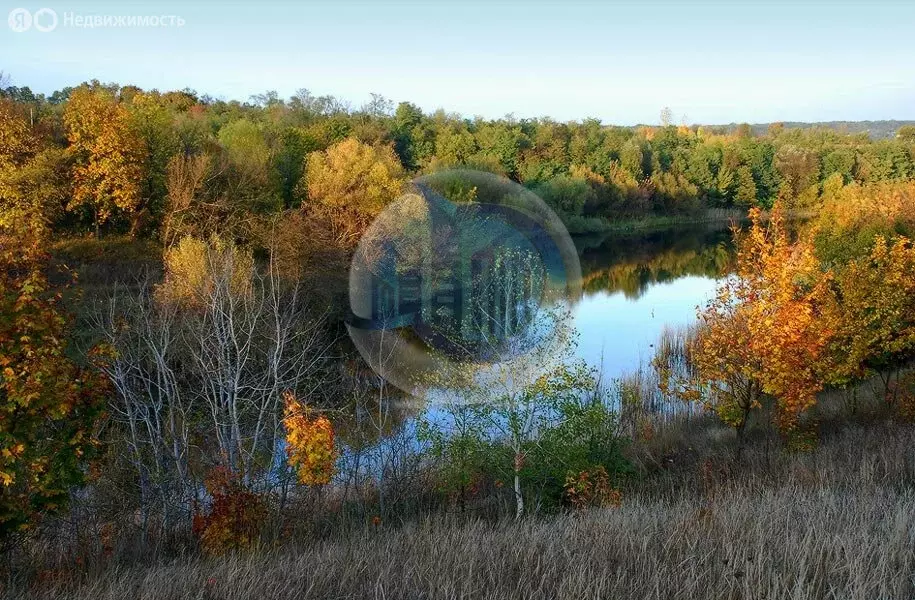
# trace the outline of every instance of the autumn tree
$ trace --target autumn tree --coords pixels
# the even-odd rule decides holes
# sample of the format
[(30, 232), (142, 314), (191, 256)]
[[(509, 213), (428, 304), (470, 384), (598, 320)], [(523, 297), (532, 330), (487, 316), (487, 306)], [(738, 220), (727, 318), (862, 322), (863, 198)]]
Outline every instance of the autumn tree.
[(84, 482), (84, 463), (95, 451), (94, 425), (103, 405), (106, 387), (93, 373), (75, 364), (67, 354), (68, 322), (59, 305), (61, 296), (50, 287), (45, 273), (47, 258), (41, 250), (42, 238), (34, 228), (14, 230), (4, 226), (0, 239), (0, 394), (0, 538), (29, 527), (42, 515), (62, 510), (69, 499), (70, 488)]
[[(194, 495), (211, 467), (223, 468), (244, 487), (276, 485), (270, 474), (284, 460), (283, 390), (315, 391), (324, 357), (324, 315), (314, 312), (298, 281), (282, 281), (272, 261), (258, 266), (250, 250), (214, 236), (205, 241), (186, 237), (165, 252), (163, 281), (157, 285), (146, 283), (127, 293), (121, 288), (97, 304), (91, 318), (97, 334), (116, 351), (96, 362), (118, 392), (110, 404), (110, 415), (124, 437), (125, 460), (137, 476), (143, 520), (160, 510), (165, 522)], [(207, 445), (196, 446), (196, 439), (208, 439)]]
[(36, 141), (31, 131), (27, 120), (17, 111), (14, 103), (5, 99), (0, 99), (0, 171), (6, 172), (23, 163), (34, 151)]
[(686, 401), (699, 402), (716, 413), (723, 422), (735, 428), (741, 438), (752, 411), (761, 407), (762, 391), (761, 374), (763, 367), (760, 357), (753, 351), (748, 311), (734, 302), (735, 291), (727, 283), (719, 289), (718, 294), (700, 313), (700, 325), (686, 352), (690, 359), (692, 369), (684, 372), (661, 371), (660, 383), (663, 392), (672, 393)]
[(141, 202), (141, 183), (144, 177), (144, 143), (134, 127), (128, 109), (106, 91), (83, 86), (72, 92), (65, 108), (64, 119), (71, 152), (75, 160), (73, 197), (69, 207), (71, 210), (82, 207), (88, 208), (92, 213), (97, 236), (100, 226), (119, 213), (135, 219)]
[(871, 252), (877, 234), (889, 239), (900, 233), (910, 238), (915, 234), (915, 182), (883, 182), (874, 184), (864, 184), (854, 183), (837, 188), (830, 187), (830, 195), (820, 208), (816, 217), (812, 223), (813, 237), (818, 256), (829, 266), (840, 265), (865, 257)]
[(221, 283), (220, 278), (225, 278), (226, 292), (237, 298), (243, 298), (250, 288), (254, 265), (253, 259), (250, 254), (242, 249), (215, 236), (206, 241), (187, 236), (165, 251), (164, 258), (166, 277), (156, 290), (161, 302), (172, 303), (185, 307), (198, 307), (203, 306)]
[(307, 161), (307, 201), (303, 205), (319, 218), (326, 220), (338, 243), (345, 247), (351, 247), (358, 241), (358, 237), (387, 204), (396, 198), (402, 190), (405, 180), (402, 167), (392, 149), (388, 147), (373, 147), (352, 139), (347, 139), (323, 151), (309, 154)]
[(203, 551), (212, 556), (219, 556), (228, 552), (249, 549), (259, 542), (260, 531), (267, 515), (267, 507), (263, 497), (254, 492), (234, 473), (223, 467), (216, 467), (205, 479), (204, 486), (211, 499), (209, 510), (205, 511), (196, 506), (192, 522), (192, 530), (197, 535)]
[(44, 130), (33, 127), (22, 107), (0, 98), (0, 225), (12, 226), (23, 224), (42, 229), (47, 229), (57, 225), (64, 213), (71, 195), (70, 159), (66, 150), (52, 143)]
[(70, 160), (65, 149), (52, 146), (40, 150), (17, 168), (0, 173), (0, 214), (0, 222), (25, 221), (49, 229), (59, 224), (64, 215), (71, 196)]
[(901, 236), (890, 240), (878, 235), (869, 254), (851, 261), (837, 272), (827, 315), (836, 331), (828, 346), (831, 359), (830, 382), (839, 385), (844, 385), (876, 373), (883, 381), (888, 400), (892, 373), (915, 354), (915, 248), (910, 240)]
[(285, 441), (289, 465), (294, 469), (299, 483), (307, 485), (321, 485), (329, 483), (333, 475), (337, 454), (334, 438), (334, 430), (328, 418), (315, 413), (296, 399), (294, 394), (288, 391), (284, 395), (284, 414), (283, 423), (286, 433)]
[(0, 98), (0, 225), (11, 225), (21, 219), (31, 219), (37, 211), (31, 206), (25, 206), (20, 189), (18, 174), (21, 168), (35, 152), (36, 142), (28, 123), (18, 111), (11, 101)]
[(775, 398), (777, 424), (785, 430), (793, 429), (802, 413), (814, 405), (817, 393), (824, 385), (824, 353), (832, 332), (830, 320), (821, 318), (828, 296), (829, 275), (822, 272), (810, 244), (803, 241), (792, 243), (784, 223), (781, 207), (777, 205), (767, 226), (763, 225), (759, 209), (750, 210), (752, 225), (746, 233), (735, 232), (738, 238), (737, 273), (721, 284), (716, 295), (700, 313), (700, 325), (689, 355), (694, 365), (694, 378), (678, 381), (680, 396), (705, 403), (741, 435), (752, 411), (760, 407), (764, 394)]
[(139, 93), (132, 98), (130, 109), (131, 127), (142, 142), (144, 176), (140, 184), (140, 200), (137, 206), (137, 212), (132, 221), (133, 233), (139, 233), (138, 229), (160, 218), (166, 193), (168, 164), (179, 148), (179, 139), (173, 123), (173, 115), (166, 104), (166, 99), (157, 94)]
[(201, 210), (201, 202), (205, 193), (204, 186), (213, 169), (213, 159), (207, 154), (189, 155), (177, 154), (170, 159), (166, 169), (166, 197), (159, 232), (160, 241), (168, 248), (187, 235), (202, 234), (207, 227), (206, 211)]

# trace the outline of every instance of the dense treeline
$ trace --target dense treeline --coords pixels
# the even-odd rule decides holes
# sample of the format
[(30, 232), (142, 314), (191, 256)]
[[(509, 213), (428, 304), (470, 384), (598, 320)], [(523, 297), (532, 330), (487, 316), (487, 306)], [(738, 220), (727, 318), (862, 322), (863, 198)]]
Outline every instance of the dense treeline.
[[(166, 92), (92, 82), (44, 96), (25, 88), (7, 87), (1, 90), (0, 123), (5, 138), (0, 152), (4, 213), (17, 208), (41, 214), (61, 231), (129, 232), (158, 238), (168, 244), (185, 232), (210, 234), (215, 226), (232, 227), (238, 239), (250, 239), (257, 222), (288, 209), (323, 205), (325, 222), (368, 218), (410, 175), (460, 165), (495, 172), (520, 182), (541, 194), (574, 229), (599, 229), (608, 221), (658, 214), (694, 214), (706, 208), (768, 208), (779, 198), (789, 208), (807, 208), (837, 186), (907, 179), (915, 174), (915, 128), (902, 126), (895, 139), (872, 141), (864, 134), (846, 134), (827, 129), (794, 129), (775, 124), (763, 135), (755, 135), (749, 125), (727, 128), (669, 125), (669, 110), (661, 126), (632, 128), (603, 125), (596, 119), (565, 123), (544, 119), (470, 119), (440, 111), (428, 115), (407, 101), (397, 105), (379, 96), (357, 110), (331, 96), (316, 97), (304, 89), (286, 101), (269, 91), (246, 102), (215, 100), (189, 90)], [(344, 207), (326, 201), (336, 178), (356, 181)], [(379, 165), (386, 181), (372, 181), (372, 165)]]

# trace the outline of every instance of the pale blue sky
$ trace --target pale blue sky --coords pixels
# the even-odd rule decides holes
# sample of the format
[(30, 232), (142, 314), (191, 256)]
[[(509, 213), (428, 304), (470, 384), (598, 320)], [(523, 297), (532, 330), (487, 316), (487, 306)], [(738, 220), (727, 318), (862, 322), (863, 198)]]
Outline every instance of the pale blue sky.
[[(685, 115), (690, 123), (764, 122), (778, 120), (915, 119), (915, 2), (647, 2), (643, 3), (466, 1), (462, 2), (307, 1), (293, 2), (107, 2), (76, 0), (3, 1), (3, 16), (14, 8), (52, 8), (59, 16), (58, 28), (46, 34), (32, 29), (18, 34), (0, 22), (0, 67), (18, 84), (44, 93), (91, 78), (158, 89), (192, 88), (225, 99), (246, 99), (252, 94), (275, 88), (285, 98), (304, 86), (316, 94), (332, 94), (360, 106), (373, 91), (397, 101), (408, 100), (429, 111), (441, 107), (470, 116), (550, 116), (562, 120), (596, 117), (610, 124), (656, 123), (662, 106), (670, 106), (678, 123)], [(67, 11), (79, 15), (179, 15), (186, 21), (182, 28), (76, 28), (63, 25)]]

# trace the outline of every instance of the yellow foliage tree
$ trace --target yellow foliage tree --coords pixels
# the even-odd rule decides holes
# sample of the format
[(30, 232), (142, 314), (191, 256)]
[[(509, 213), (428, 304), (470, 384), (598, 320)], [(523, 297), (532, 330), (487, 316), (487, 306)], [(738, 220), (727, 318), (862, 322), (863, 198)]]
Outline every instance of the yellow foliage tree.
[(387, 204), (396, 198), (402, 191), (405, 181), (403, 169), (393, 150), (384, 146), (369, 146), (351, 137), (321, 152), (311, 153), (307, 159), (307, 207), (329, 224), (338, 243), (345, 247), (352, 247), (357, 243), (358, 237)]
[(333, 475), (337, 454), (333, 427), (329, 420), (323, 415), (312, 416), (309, 409), (298, 401), (291, 392), (285, 392), (284, 397), (285, 408), (283, 423), (286, 430), (286, 438), (288, 462), (296, 471), (298, 482), (307, 485), (321, 485), (329, 483)]
[[(10, 100), (0, 99), (0, 173), (6, 173), (12, 170), (25, 161), (34, 151), (35, 141), (32, 135), (27, 121), (16, 110), (15, 106)], [(4, 192), (4, 188), (0, 186), (0, 197)]]
[(105, 91), (92, 89), (84, 86), (73, 91), (67, 103), (63, 117), (70, 143), (70, 150), (76, 160), (73, 174), (74, 182), (73, 197), (69, 208), (88, 207), (93, 211), (96, 229), (111, 218), (118, 211), (133, 217), (141, 201), (140, 185), (143, 180), (146, 153), (143, 140), (138, 134), (128, 110)]
[(890, 388), (890, 369), (901, 364), (915, 353), (915, 247), (908, 238), (900, 237), (889, 240), (882, 236), (877, 236), (869, 255), (850, 262), (837, 273), (834, 292), (827, 312), (828, 318), (834, 323), (835, 333), (830, 344), (830, 382), (840, 386), (877, 372), (882, 378), (886, 389)]
[(37, 142), (30, 129), (28, 122), (11, 101), (0, 98), (0, 226), (7, 227), (15, 226), (19, 222), (33, 222), (37, 225), (43, 224), (42, 212), (28, 202), (23, 193), (23, 169), (37, 150)]
[(165, 277), (157, 290), (158, 300), (165, 302), (172, 302), (184, 307), (198, 307), (204, 305), (208, 296), (213, 293), (217, 285), (227, 286), (227, 290), (234, 296), (242, 296), (250, 290), (254, 268), (254, 263), (252, 254), (214, 235), (207, 242), (187, 235), (175, 246), (166, 250), (164, 257)]
[(860, 230), (880, 225), (915, 224), (915, 181), (893, 181), (864, 184), (854, 183), (841, 186), (834, 180), (828, 183), (828, 195), (824, 192), (824, 202), (818, 213), (814, 223), (821, 233), (839, 236), (846, 236)]

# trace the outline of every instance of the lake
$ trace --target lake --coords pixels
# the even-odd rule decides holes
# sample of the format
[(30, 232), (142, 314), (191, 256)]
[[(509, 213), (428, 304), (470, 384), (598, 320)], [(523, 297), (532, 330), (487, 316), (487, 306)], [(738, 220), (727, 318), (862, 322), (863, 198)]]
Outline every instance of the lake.
[[(695, 321), (697, 306), (702, 305), (713, 295), (718, 281), (732, 267), (734, 252), (731, 233), (726, 224), (715, 223), (636, 233), (615, 233), (598, 236), (576, 236), (574, 240), (581, 261), (583, 292), (581, 297), (572, 307), (572, 319), (577, 331), (577, 356), (600, 371), (604, 381), (621, 378), (648, 364), (654, 353), (653, 347), (665, 328), (687, 326)], [(412, 448), (416, 443), (416, 416), (443, 426), (450, 427), (452, 416), (440, 406), (449, 397), (446, 393), (434, 401), (431, 396), (420, 402), (393, 403), (385, 421), (389, 431), (399, 431), (399, 436), (387, 440), (388, 444), (405, 443)], [(383, 453), (377, 460), (386, 460)]]
[[(734, 254), (731, 233), (725, 224), (715, 223), (636, 233), (615, 233), (598, 236), (577, 236), (574, 240), (581, 261), (583, 294), (572, 307), (572, 319), (577, 331), (577, 355), (593, 367), (599, 368), (605, 381), (621, 378), (649, 362), (653, 355), (653, 346), (665, 328), (690, 325), (696, 318), (696, 307), (704, 303), (714, 293), (718, 279), (730, 270)], [(389, 464), (399, 444), (408, 449), (417, 447), (417, 416), (446, 428), (453, 425), (453, 415), (442, 405), (448, 403), (449, 393), (439, 390), (419, 402), (410, 401), (389, 403), (383, 417), (373, 417), (372, 402), (349, 417), (363, 427), (381, 427), (387, 432), (377, 454), (361, 455), (349, 449), (344, 452), (346, 461), (363, 461), (367, 472), (377, 474), (380, 464)]]
[(583, 295), (573, 308), (573, 321), (578, 332), (578, 356), (602, 371), (604, 377), (615, 378), (634, 371), (651, 359), (654, 345), (665, 328), (687, 326), (696, 320), (696, 307), (702, 305), (713, 295), (719, 278), (728, 270), (733, 256), (733, 247), (730, 231), (720, 223), (698, 225), (641, 233), (615, 233), (602, 236), (579, 237), (575, 240), (581, 260), (583, 280)]

